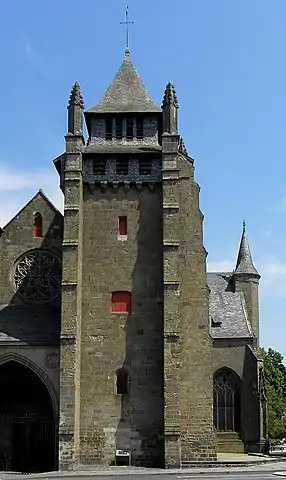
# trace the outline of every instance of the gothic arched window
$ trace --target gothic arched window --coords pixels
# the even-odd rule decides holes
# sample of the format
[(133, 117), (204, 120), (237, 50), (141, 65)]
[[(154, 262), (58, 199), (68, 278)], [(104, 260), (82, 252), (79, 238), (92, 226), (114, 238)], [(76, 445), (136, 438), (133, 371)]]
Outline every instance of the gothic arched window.
[(128, 373), (124, 368), (120, 369), (116, 372), (116, 393), (120, 395), (127, 394), (128, 392), (129, 377)]
[(240, 406), (241, 402), (240, 385), (240, 380), (237, 374), (233, 371), (227, 368), (223, 368), (214, 373), (213, 390), (213, 401), (214, 421), (214, 425), (217, 431), (231, 431), (240, 432)]
[(34, 214), (33, 221), (33, 233), (34, 237), (42, 237), (43, 233), (43, 222), (41, 213), (37, 212)]

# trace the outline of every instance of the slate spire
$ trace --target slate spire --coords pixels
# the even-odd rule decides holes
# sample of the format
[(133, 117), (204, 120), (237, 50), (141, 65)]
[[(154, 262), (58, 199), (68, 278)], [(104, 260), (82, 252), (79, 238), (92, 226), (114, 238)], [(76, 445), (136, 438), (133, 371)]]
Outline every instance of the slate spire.
[(163, 115), (163, 132), (168, 133), (172, 135), (178, 135), (178, 110), (179, 106), (177, 97), (174, 85), (170, 81), (166, 86), (164, 94), (162, 103)]
[(73, 135), (82, 135), (83, 129), (83, 113), (84, 105), (83, 98), (80, 87), (78, 82), (75, 82), (72, 87), (70, 95), (67, 110), (68, 108), (68, 134)]
[(250, 249), (248, 241), (246, 234), (246, 225), (244, 220), (243, 227), (241, 239), (238, 254), (236, 266), (234, 273), (235, 275), (242, 274), (254, 275), (255, 276), (260, 277), (259, 273), (254, 266)]
[(98, 113), (102, 114), (109, 113), (158, 113), (162, 111), (153, 101), (148, 93), (144, 84), (133, 64), (130, 55), (129, 50), (126, 50), (123, 62), (105, 93), (99, 102), (93, 107), (85, 112), (85, 114)]

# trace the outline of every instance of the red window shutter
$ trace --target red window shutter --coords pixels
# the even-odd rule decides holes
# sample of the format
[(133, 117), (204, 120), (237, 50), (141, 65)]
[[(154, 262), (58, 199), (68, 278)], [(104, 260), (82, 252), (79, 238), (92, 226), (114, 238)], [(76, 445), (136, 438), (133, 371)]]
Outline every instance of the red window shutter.
[(111, 312), (114, 313), (131, 313), (131, 293), (126, 291), (122, 291), (120, 292), (114, 292), (112, 293), (111, 304)]
[(118, 220), (118, 231), (119, 235), (127, 235), (127, 217), (125, 216), (120, 216)]
[(41, 213), (38, 212), (34, 214), (33, 231), (33, 236), (36, 237), (42, 237), (43, 223), (42, 217)]

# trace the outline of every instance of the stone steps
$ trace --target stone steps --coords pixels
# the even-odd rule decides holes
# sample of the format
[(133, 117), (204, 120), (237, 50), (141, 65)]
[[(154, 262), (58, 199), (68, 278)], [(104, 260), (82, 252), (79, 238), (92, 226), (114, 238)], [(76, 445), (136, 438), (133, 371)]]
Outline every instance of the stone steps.
[(221, 432), (217, 433), (217, 449), (218, 453), (241, 453), (241, 454), (245, 453), (244, 443), (243, 442), (240, 437), (238, 433), (232, 432)]

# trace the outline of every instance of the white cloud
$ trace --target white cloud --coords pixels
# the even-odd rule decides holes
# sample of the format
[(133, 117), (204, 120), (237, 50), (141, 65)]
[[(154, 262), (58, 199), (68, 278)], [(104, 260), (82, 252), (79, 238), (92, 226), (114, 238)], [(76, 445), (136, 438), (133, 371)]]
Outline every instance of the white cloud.
[(16, 191), (24, 189), (35, 188), (35, 184), (37, 188), (50, 188), (53, 183), (55, 183), (57, 174), (49, 169), (36, 171), (20, 172), (17, 170), (14, 171), (11, 169), (0, 167), (0, 195), (4, 192)]
[(227, 260), (224, 260), (220, 261), (213, 261), (207, 262), (207, 271), (212, 272), (231, 272), (234, 268), (235, 264), (234, 261)]
[(56, 207), (62, 211), (63, 207), (63, 196), (59, 188), (59, 181), (58, 174), (51, 169), (43, 170), (36, 170), (21, 172), (17, 170), (13, 171), (7, 167), (0, 167), (0, 204), (2, 207), (0, 210), (0, 226), (4, 226), (30, 199), (39, 189), (42, 189)]

